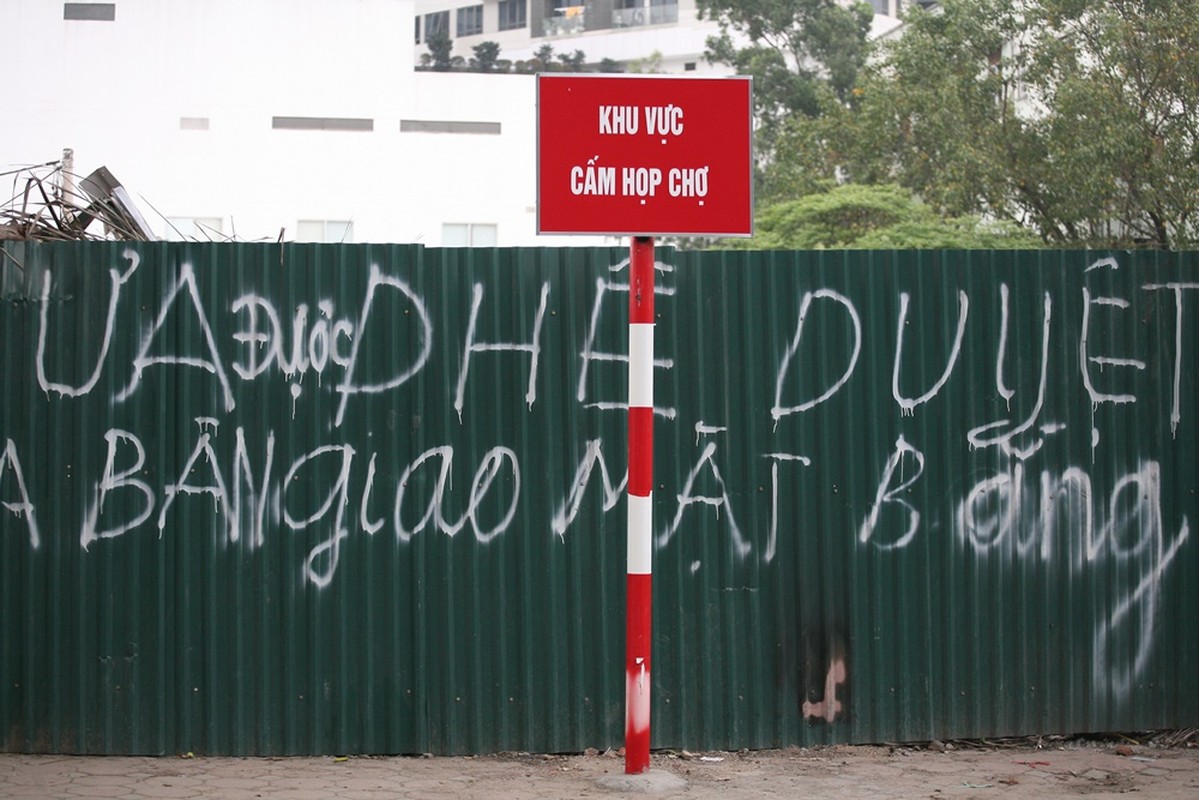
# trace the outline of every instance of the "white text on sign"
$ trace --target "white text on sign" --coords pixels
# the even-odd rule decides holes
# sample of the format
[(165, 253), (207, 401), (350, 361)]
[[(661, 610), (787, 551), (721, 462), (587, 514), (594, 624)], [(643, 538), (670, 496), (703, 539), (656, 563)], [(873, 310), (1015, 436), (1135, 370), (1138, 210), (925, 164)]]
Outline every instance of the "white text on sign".
[[(671, 104), (664, 106), (629, 106), (599, 105), (599, 134), (634, 135), (643, 129), (645, 134), (652, 136), (681, 135), (684, 129), (683, 117), (684, 113), (682, 108)], [(644, 128), (640, 125), (644, 118)]]
[[(663, 171), (656, 167), (621, 167), (620, 172), (620, 182), (617, 181), (617, 167), (588, 165), (584, 166), (573, 166), (570, 172), (570, 187), (573, 195), (615, 196), (619, 192), (622, 196), (654, 197), (663, 182)], [(696, 168), (670, 168), (666, 174), (666, 188), (670, 197), (705, 197), (708, 193), (708, 165)]]

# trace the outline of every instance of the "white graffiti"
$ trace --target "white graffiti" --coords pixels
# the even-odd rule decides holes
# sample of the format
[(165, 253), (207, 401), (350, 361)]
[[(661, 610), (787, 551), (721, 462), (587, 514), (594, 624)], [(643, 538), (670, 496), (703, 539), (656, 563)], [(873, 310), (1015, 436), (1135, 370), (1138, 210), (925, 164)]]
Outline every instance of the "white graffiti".
[(45, 362), (47, 331), (49, 327), (48, 317), (53, 279), (53, 273), (48, 269), (43, 276), (36, 357), (37, 378), (41, 389), (47, 393), (53, 391), (68, 397), (77, 397), (89, 393), (97, 384), (113, 338), (116, 315), (122, 288), (130, 279), (140, 264), (140, 256), (135, 250), (125, 249), (123, 256), (129, 263), (129, 267), (123, 272), (114, 268), (109, 270), (111, 289), (103, 339), (93, 372), (83, 384), (77, 387), (51, 381), (46, 377)]
[[(333, 522), (328, 537), (311, 549), (304, 563), (304, 576), (319, 588), (324, 588), (331, 582), (339, 562), (341, 542), (349, 535), (344, 525), (344, 515), (348, 502), (350, 471), (355, 452), (349, 445), (325, 445), (302, 456), (292, 464), (275, 493), (275, 506), (281, 510), (282, 522), (293, 531), (305, 531), (308, 527), (325, 519), (336, 503)], [(336, 478), (319, 506), (306, 517), (298, 518), (292, 514), (288, 503), (290, 487), (298, 483), (301, 495), (307, 497), (314, 482), (310, 480), (300, 481), (300, 469), (327, 454), (340, 459), (340, 465), (336, 472)], [(317, 562), (323, 557), (325, 563), (322, 570)]]
[[(620, 353), (596, 350), (596, 336), (602, 328), (601, 317), (605, 297), (610, 293), (623, 293), (627, 295), (629, 291), (629, 284), (601, 278), (595, 282), (596, 291), (585, 341), (580, 354), (581, 362), (576, 394), (578, 402), (587, 408), (606, 410), (628, 410), (628, 400), (589, 400), (588, 379), (594, 362), (607, 363), (613, 362), (627, 364), (629, 359), (627, 351)], [(674, 407), (654, 405), (654, 414), (669, 419), (675, 419), (677, 412)], [(675, 366), (672, 358), (653, 358), (654, 369), (671, 370)], [(674, 296), (675, 287), (661, 285), (655, 281), (654, 296)], [(655, 261), (655, 273), (672, 274), (673, 266)], [(628, 269), (629, 260), (625, 259), (608, 269), (613, 273)]]
[(1100, 391), (1095, 387), (1091, 368), (1092, 364), (1102, 367), (1126, 367), (1143, 371), (1146, 367), (1146, 363), (1139, 359), (1090, 355), (1090, 346), (1089, 339), (1091, 324), (1092, 305), (1127, 310), (1131, 304), (1127, 299), (1103, 296), (1092, 298), (1089, 288), (1083, 287), (1083, 308), (1082, 329), (1079, 342), (1079, 356), (1080, 368), (1084, 386), (1094, 406), (1104, 403), (1122, 404), (1136, 402), (1137, 396), (1128, 392), (1118, 394)]
[(896, 345), (892, 377), (892, 393), (904, 416), (911, 416), (916, 406), (927, 402), (936, 396), (948, 381), (959, 358), (969, 310), (969, 298), (963, 290), (958, 292), (959, 311), (956, 332), (946, 366), (941, 376), (928, 391), (916, 398), (909, 398), (902, 395), (900, 387), (901, 366), (910, 297), (906, 292), (900, 293), (900, 305), (896, 336)]
[(377, 453), (372, 453), (368, 466), (367, 475), (360, 505), (359, 524), (363, 531), (372, 536), (384, 527), (385, 523), (382, 518), (371, 520), (368, 516), (368, 505), (370, 497), (373, 491), (375, 478), (377, 471)]
[[(1028, 486), (1024, 458), (1014, 457), (1010, 471), (1001, 471), (976, 481), (956, 504), (953, 527), (955, 541), (977, 558), (1035, 559), (1053, 564), (1064, 551), (1070, 574), (1078, 574), (1110, 559), (1133, 571), (1136, 584), (1123, 595), (1117, 586), (1115, 601), (1095, 629), (1092, 656), (1095, 685), (1125, 694), (1144, 671), (1153, 648), (1161, 581), (1182, 544), (1189, 538), (1189, 520), (1183, 516), (1176, 535), (1170, 536), (1163, 518), (1161, 468), (1157, 461), (1143, 461), (1136, 470), (1116, 477), (1104, 504), (1097, 505), (1091, 474), (1082, 468), (1070, 467), (1057, 474), (1047, 469), (1040, 473), (1037, 491)], [(858, 542), (885, 551), (909, 547), (923, 528), (921, 510), (905, 497), (924, 472), (924, 454), (901, 437), (883, 470), (876, 499), (859, 531)], [(899, 521), (886, 528), (903, 532), (891, 541), (875, 537), (882, 509), (891, 504), (900, 512)], [(1109, 643), (1116, 636), (1131, 637), (1132, 663), (1122, 662)], [(915, 468), (896, 479), (896, 470), (907, 457)]]
[[(377, 394), (390, 390), (402, 385), (419, 372), (427, 362), (432, 348), (432, 322), (422, 299), (403, 281), (396, 277), (384, 274), (376, 265), (372, 265), (367, 289), (348, 365), (345, 370), (343, 381), (336, 389), (341, 395), (333, 427), (340, 427), (343, 422), (348, 399), (358, 393)], [(411, 364), (398, 374), (378, 383), (358, 384), (354, 382), (357, 363), (377, 293), (380, 287), (389, 287), (400, 292), (417, 313), (420, 325), (419, 349)]]
[[(1071, 568), (1076, 573), (1103, 560), (1113, 560), (1140, 575), (1135, 586), (1126, 595), (1116, 586), (1116, 602), (1095, 632), (1092, 657), (1095, 685), (1108, 685), (1119, 694), (1125, 694), (1145, 669), (1153, 647), (1161, 581), (1179, 548), (1189, 538), (1189, 521), (1183, 516), (1177, 535), (1169, 537), (1162, 514), (1160, 464), (1146, 460), (1134, 471), (1119, 477), (1113, 484), (1105, 507), (1095, 508), (1091, 475), (1079, 468), (1066, 469), (1059, 478), (1044, 470), (1040, 477), (1040, 497), (1031, 494), (1025, 484), (1023, 463), (1016, 462), (1012, 470), (977, 482), (959, 504), (955, 527), (958, 539), (979, 556), (1008, 550), (1023, 558), (1032, 554), (1049, 563), (1061, 547), (1073, 553)], [(1133, 661), (1127, 664), (1111, 652), (1110, 641), (1116, 635), (1131, 637)], [(1054, 544), (1054, 535), (1072, 532), (1078, 541)]]
[[(775, 393), (769, 416), (777, 423), (782, 418), (811, 411), (845, 389), (860, 362), (862, 342), (862, 320), (853, 300), (828, 287), (806, 292), (801, 299), (796, 327), (775, 372)], [(841, 374), (818, 394), (810, 392), (801, 399), (783, 401), (789, 386), (796, 383), (793, 374), (806, 375), (812, 367), (801, 363), (801, 353), (809, 352), (816, 359), (828, 357), (819, 342), (805, 348), (804, 328), (811, 320), (817, 299), (830, 300), (844, 308), (852, 327), (852, 348)], [(1112, 367), (1142, 372), (1150, 368), (1143, 358), (1096, 353), (1095, 330), (1106, 330), (1107, 325), (1096, 323), (1097, 308), (1113, 315), (1131, 309), (1131, 302), (1125, 298), (1093, 295), (1088, 287), (1081, 290), (1082, 326), (1076, 343), (1083, 386), (1093, 407), (1103, 404), (1135, 404), (1137, 397), (1132, 391), (1116, 391), (1096, 385), (1096, 373)], [(900, 292), (892, 371), (892, 396), (904, 416), (911, 416), (917, 407), (938, 397), (949, 381), (959, 361), (969, 318), (970, 297), (963, 291), (958, 291), (958, 318), (944, 369), (932, 386), (914, 398), (906, 395), (901, 387), (907, 328), (910, 324), (911, 296), (906, 292)], [(1037, 411), (1003, 434), (990, 432), (1012, 424), (1010, 420), (998, 420), (976, 427), (969, 436), (974, 447), (999, 446), (1005, 453), (1031, 455), (1043, 445), (1043, 438), (1035, 434), (1045, 394), (1038, 392)], [(1171, 429), (1176, 436), (1184, 405), (1181, 394), (1184, 371), (1184, 292), (1199, 289), (1199, 282), (1144, 283), (1142, 291), (1172, 291), (1175, 303)], [(994, 371), (995, 391), (1009, 406), (1015, 395), (1005, 371), (1010, 366), (1011, 292), (1006, 282), (999, 287), (999, 323)], [(1040, 367), (1045, 375), (1053, 374), (1049, 358), (1061, 352), (1051, 346), (1054, 297), (1045, 291)], [(1116, 268), (1115, 259), (1101, 259), (1086, 269)], [(1097, 446), (1100, 432), (1094, 430), (1092, 435)], [(1054, 422), (1049, 425), (1056, 430), (1063, 429)]]
[[(366, 534), (408, 548), (417, 538), (487, 546), (512, 530), (568, 545), (568, 531), (605, 532), (628, 487), (623, 451), (595, 433), (593, 414), (562, 443), (574, 475), (565, 487), (536, 486), (549, 458), (562, 465), (562, 453), (533, 453), (477, 438), (470, 429), (481, 372), (494, 363), (523, 397), (518, 419), (541, 425), (548, 411), (543, 347), (586, 322), (586, 331), (563, 348), (573, 362), (548, 380), (566, 382), (570, 412), (624, 412), (625, 348), (626, 259), (580, 289), (589, 293), (573, 329), (549, 303), (562, 295), (548, 279), (511, 307), (498, 287), (473, 281), (468, 298), (451, 298), (453, 330), (410, 283), (372, 263), (349, 303), (341, 293), (284, 302), (250, 285), (229, 303), (208, 298), (209, 282), (186, 261), (169, 273), (163, 292), (141, 307), (130, 300), (143, 257), (130, 247), (108, 272), (102, 329), (77, 332), (90, 345), (82, 359), (71, 352), (73, 327), (58, 327), (72, 283), (41, 273), (35, 360), (37, 385), (49, 402), (65, 404), (97, 393), (108, 406), (84, 458), (81, 498), (67, 525), (85, 551), (123, 536), (169, 537), (198, 525), (213, 530), (219, 547), (249, 552), (271, 545), (272, 534), (304, 541), (297, 578), (318, 590), (331, 586), (351, 536)], [(1120, 695), (1130, 692), (1150, 668), (1164, 584), (1190, 534), (1188, 518), (1166, 492), (1178, 492), (1152, 450), (1117, 454), (1102, 471), (1100, 429), (1115, 415), (1169, 413), (1171, 436), (1185, 430), (1193, 332), (1183, 304), (1199, 282), (1141, 283), (1165, 319), (1160, 337), (1125, 336), (1143, 299), (1100, 288), (1121, 265), (1110, 256), (1085, 267), (1087, 284), (1067, 298), (1040, 290), (1020, 308), (1008, 283), (998, 285), (997, 306), (970, 314), (971, 297), (957, 287), (956, 326), (929, 307), (941, 294), (872, 296), (869, 308), (888, 305), (876, 331), (846, 290), (817, 285), (797, 295), (795, 323), (756, 342), (777, 367), (745, 413), (718, 392), (699, 391), (710, 369), (742, 381), (742, 363), (711, 364), (704, 321), (689, 361), (657, 353), (651, 368), (681, 400), (652, 409), (677, 444), (693, 440), (694, 450), (653, 488), (682, 487), (655, 497), (657, 509), (670, 508), (654, 532), (658, 550), (677, 546), (685, 529), (717, 530), (740, 562), (771, 564), (821, 516), (797, 505), (818, 494), (866, 471), (870, 501), (829, 515), (863, 552), (885, 557), (937, 535), (958, 554), (1002, 568), (1019, 562), (1051, 565), (1066, 580), (1112, 565), (1126, 576), (1098, 599), (1091, 645), (1094, 683)], [(855, 423), (830, 400), (868, 393), (888, 414), (846, 440), (862, 443), (880, 431), (893, 446), (864, 463), (814, 464), (808, 437), (830, 418)], [(34, 551), (44, 543), (28, 481), (48, 474), (42, 457), (23, 464), (11, 437), (0, 455), (0, 515)], [(182, 382), (203, 396), (178, 451), (150, 438), (137, 396)], [(247, 383), (281, 381), (293, 397), (329, 414), (315, 429), (276, 418), (246, 428)], [(456, 444), (406, 433), (395, 409), (433, 395), (457, 414)], [(1091, 459), (1055, 456), (1056, 434), (1088, 423), (1068, 414), (1054, 378), (1068, 373), (1082, 378), (1065, 389), (1090, 402)], [(929, 428), (907, 419), (952, 399), (984, 397), (927, 456), (916, 444)], [(804, 702), (804, 715), (831, 721), (845, 710), (836, 693), (847, 678), (844, 660), (832, 659), (822, 702)], [(927, 486), (936, 458), (960, 459), (973, 472), (952, 486)], [(527, 474), (551, 511), (529, 528)], [(657, 262), (659, 298), (675, 297), (674, 268)], [(738, 437), (747, 430), (768, 436), (767, 444), (747, 454)], [(1161, 376), (1161, 408), (1149, 408), (1150, 381)], [(392, 406), (384, 395), (407, 386), (412, 395)], [(702, 563), (686, 554), (683, 570), (700, 577)], [(945, 365), (912, 355), (913, 348), (943, 356)], [(679, 374), (679, 364), (695, 365), (698, 374)]]
[[(843, 295), (830, 289), (821, 289), (816, 291), (805, 293), (801, 301), (795, 333), (789, 346), (785, 352), (777, 373), (774, 403), (770, 413), (776, 424), (781, 417), (810, 410), (833, 396), (848, 382), (856, 367), (861, 350), (862, 340), (862, 327), (860, 318), (856, 309), (851, 301)], [(814, 299), (828, 299), (843, 306), (848, 314), (853, 327), (853, 348), (845, 370), (841, 376), (819, 396), (792, 406), (782, 406), (782, 397), (788, 370), (798, 351), (802, 340), (804, 325), (808, 317)]]
[[(198, 436), (176, 480), (157, 489), (138, 476), (146, 469), (146, 447), (134, 432), (111, 428), (104, 436), (107, 447), (101, 480), (95, 482), (80, 533), (80, 545), (86, 550), (96, 541), (129, 535), (150, 521), (157, 509), (157, 537), (164, 536), (177, 514), (191, 514), (174, 508), (182, 499), (206, 496), (214, 514), (220, 519), (224, 543), (235, 544), (243, 540), (251, 550), (264, 546), (269, 522), (299, 533), (321, 531), (322, 540), (310, 550), (303, 567), (304, 578), (322, 589), (331, 582), (338, 567), (341, 543), (351, 534), (345, 516), (352, 497), (357, 496), (362, 530), (371, 536), (384, 526), (383, 520), (369, 520), (367, 510), (375, 486), (377, 453), (371, 453), (360, 497), (354, 493), (354, 467), (359, 454), (349, 444), (326, 444), (295, 457), (279, 479), (275, 470), (277, 440), (273, 431), (265, 435), (256, 472), (243, 427), (236, 430), (231, 474), (222, 466), (216, 446), (217, 426), (212, 418), (197, 418)], [(466, 507), (458, 519), (450, 521), (446, 510), (451, 492), (454, 449), (448, 445), (427, 449), (407, 465), (395, 488), (391, 517), (397, 540), (406, 543), (426, 528), (452, 537), (468, 526), (478, 543), (487, 544), (512, 527), (521, 494), (521, 471), (516, 453), (505, 446), (495, 446), (485, 453), (470, 483)], [(500, 519), (487, 523), (481, 520), (483, 502), (491, 493), (503, 491), (508, 501)], [(416, 475), (435, 461), (438, 465), (430, 490), (417, 498)], [(0, 464), (0, 477), (11, 464), (22, 492), (26, 494), (14, 448), (8, 447)], [(31, 502), (5, 504), (10, 511), (27, 516), (35, 543), (37, 535)], [(117, 494), (124, 518), (115, 518), (105, 510), (106, 500)], [(419, 520), (411, 524), (405, 519), (406, 500), (421, 507)], [(498, 482), (506, 475), (507, 480), (502, 489)], [(248, 520), (249, 535), (242, 535)]]
[[(143, 337), (138, 353), (133, 362), (133, 374), (127, 386), (115, 396), (116, 403), (123, 402), (138, 389), (144, 370), (152, 365), (165, 365), (195, 367), (216, 375), (222, 390), (224, 411), (229, 412), (237, 406), (232, 388), (221, 358), (196, 284), (194, 272), (190, 264), (183, 264), (177, 278), (161, 304), (156, 320)], [(151, 355), (150, 351), (176, 300), (183, 289), (187, 289), (187, 296), (202, 332), (207, 355), (159, 354)]]
[(1146, 284), (1142, 288), (1147, 291), (1169, 290), (1173, 292), (1175, 304), (1174, 339), (1174, 359), (1172, 380), (1171, 431), (1172, 436), (1177, 437), (1177, 429), (1181, 419), (1181, 386), (1183, 367), (1183, 292), (1199, 290), (1199, 283), (1170, 282), (1163, 284)]
[(4, 451), (0, 456), (0, 482), (8, 470), (13, 475), (19, 499), (15, 500), (0, 500), (0, 505), (15, 516), (24, 518), (29, 536), (31, 549), (37, 550), (40, 546), (40, 537), (36, 517), (36, 509), (30, 497), (15, 444), (12, 439), (6, 439)]
[[(299, 380), (310, 370), (320, 375), (332, 364), (343, 369), (343, 376), (333, 389), (340, 395), (333, 427), (342, 425), (350, 397), (361, 394), (378, 394), (402, 386), (426, 365), (432, 348), (432, 323), (423, 300), (402, 280), (384, 273), (372, 264), (358, 320), (336, 319), (332, 301), (319, 301), (317, 319), (309, 325), (309, 305), (300, 303), (291, 318), (291, 349), (288, 355), (283, 317), (272, 302), (258, 294), (249, 292), (233, 301), (230, 312), (243, 318), (244, 327), (231, 336), (245, 351), (231, 363), (232, 374), (244, 381), (254, 381), (274, 367), (287, 377)], [(195, 368), (214, 376), (219, 384), (221, 410), (227, 413), (236, 409), (236, 393), (217, 342), (210, 314), (206, 309), (192, 264), (184, 262), (163, 297), (154, 318), (142, 334), (129, 376), (112, 398), (117, 404), (128, 400), (141, 390), (147, 370), (152, 367)], [(118, 329), (122, 290), (139, 266), (140, 258), (136, 251), (126, 250), (123, 256), (130, 262), (126, 270), (109, 269), (111, 289), (100, 350), (90, 375), (78, 386), (48, 378), (46, 367), (54, 275), (49, 269), (43, 274), (36, 359), (37, 377), (41, 390), (75, 398), (90, 394), (98, 385)], [(415, 312), (416, 345), (410, 363), (391, 364), (394, 374), (364, 378), (358, 363), (362, 344), (375, 304), (382, 289), (394, 290), (406, 307), (404, 313)], [(168, 320), (178, 314), (189, 315), (200, 334), (198, 352), (163, 352)], [(293, 398), (299, 396), (299, 382), (292, 385)]]
[[(1154, 643), (1162, 579), (1181, 546), (1189, 538), (1189, 524), (1184, 517), (1181, 529), (1167, 549), (1163, 550), (1163, 540), (1160, 536), (1153, 539), (1156, 546), (1150, 565), (1133, 591), (1119, 600), (1111, 612), (1106, 623), (1097, 627), (1093, 644), (1093, 680), (1096, 685), (1103, 685), (1105, 679), (1119, 696), (1125, 697), (1148, 666)], [(1132, 635), (1136, 638), (1135, 655), (1131, 664), (1122, 663), (1111, 652), (1111, 642), (1123, 629), (1134, 628)], [(1133, 609), (1139, 606), (1140, 613), (1136, 619), (1130, 619)]]
[[(436, 530), (453, 538), (468, 522), (476, 540), (485, 544), (508, 529), (516, 513), (521, 481), (519, 464), (515, 453), (509, 447), (495, 446), (485, 454), (471, 482), (467, 508), (458, 522), (447, 522), (443, 509), (448, 488), (454, 453), (452, 448), (443, 446), (425, 451), (407, 468), (399, 480), (394, 511), (394, 524), (399, 540), (406, 541), (431, 525)], [(411, 478), (422, 465), (433, 458), (439, 459), (440, 467), (423, 515), (411, 529), (404, 524), (401, 513), (405, 494)], [(490, 529), (481, 529), (478, 517), (479, 506), (500, 473), (501, 468), (506, 462), (509, 466), (513, 483), (511, 500), (504, 517)]]
[[(727, 517), (727, 525), (735, 553), (742, 558), (748, 554), (752, 546), (744, 537), (734, 516), (732, 502), (724, 479), (714, 457), (718, 446), (713, 442), (709, 442), (685, 479), (682, 492), (678, 496), (678, 506), (672, 522), (657, 538), (657, 547), (662, 548), (666, 547), (682, 525), (683, 518), (686, 512), (692, 505), (703, 504), (715, 508), (718, 518), (722, 507)], [(695, 484), (701, 472), (706, 472), (711, 476), (719, 492), (717, 495), (695, 494)]]
[[(885, 506), (896, 505), (906, 522), (903, 532), (894, 542), (885, 543), (875, 542), (876, 547), (886, 550), (906, 547), (916, 535), (919, 529), (921, 513), (902, 495), (908, 491), (922, 475), (924, 470), (924, 454), (900, 436), (895, 445), (895, 450), (889, 457), (877, 488), (875, 499), (866, 518), (858, 530), (858, 543), (865, 544), (871, 541), (879, 524), (880, 517)], [(910, 461), (914, 463), (913, 472), (899, 469)], [(893, 484), (898, 469), (900, 473), (897, 483)]]
[[(310, 368), (320, 376), (331, 363), (343, 369), (350, 367), (352, 353), (343, 349), (343, 341), (352, 342), (355, 324), (347, 320), (334, 318), (335, 310), (331, 300), (323, 300), (318, 303), (319, 318), (309, 331), (308, 323), (309, 305), (300, 303), (291, 321), (292, 348), (290, 356), (286, 355), (284, 329), (278, 310), (270, 301), (256, 294), (247, 294), (236, 299), (231, 308), (234, 314), (245, 312), (247, 328), (233, 334), (234, 340), (246, 345), (245, 362), (235, 361), (231, 366), (243, 381), (253, 381), (275, 365), (286, 377), (303, 376)], [(259, 318), (260, 312), (265, 319), (265, 329)]]
[[(85, 552), (95, 540), (118, 537), (139, 526), (153, 514), (155, 495), (149, 484), (137, 477), (145, 463), (145, 449), (137, 435), (126, 430), (110, 429), (104, 436), (108, 448), (102, 478), (95, 486), (94, 499), (87, 512), (79, 540)], [(141, 511), (130, 521), (126, 521), (106, 530), (97, 530), (98, 520), (103, 511), (105, 501), (110, 493), (128, 487), (140, 493), (144, 502)], [(118, 472), (116, 465), (118, 446), (123, 442), (134, 449), (133, 464)]]
[[(1048, 292), (1044, 296), (1042, 340), (1039, 381), (1036, 401), (1028, 417), (1020, 424), (987, 438), (983, 435), (1011, 424), (1008, 418), (973, 428), (966, 436), (971, 448), (983, 448), (994, 445), (999, 447), (1006, 454), (1025, 460), (1035, 454), (1044, 445), (1044, 437), (1038, 437), (1029, 446), (1022, 448), (1013, 443), (1016, 438), (1030, 430), (1037, 422), (1043, 410), (1048, 377), (1051, 325), (1053, 304)], [(1003, 396), (1009, 407), (1015, 391), (1006, 388), (1003, 378), (1003, 367), (1008, 330), (1007, 302), (1008, 298), (1007, 285), (1003, 284), (1000, 289), (1003, 307), (999, 351), (997, 356), (996, 377), (997, 391)], [(1042, 427), (1041, 433), (1045, 434), (1062, 430), (1061, 426)]]
[(722, 426), (706, 425), (703, 420), (699, 420), (694, 424), (695, 438), (695, 444), (698, 445), (701, 436), (712, 435), (725, 432), (728, 430), (727, 426)]
[(594, 468), (598, 465), (602, 481), (603, 499), (602, 509), (606, 513), (615, 507), (626, 489), (628, 480), (627, 468), (619, 485), (614, 484), (602, 453), (602, 443), (600, 439), (592, 439), (587, 444), (586, 450), (572, 481), (570, 490), (568, 495), (555, 511), (551, 525), (553, 531), (564, 543), (566, 531), (578, 515), (582, 502)]
[(479, 310), (483, 296), (483, 288), (481, 284), (474, 284), (471, 308), (454, 403), (454, 408), (461, 424), (465, 390), (472, 354), (478, 352), (524, 352), (530, 355), (529, 375), (525, 399), (527, 406), (531, 411), (537, 397), (536, 386), (541, 334), (549, 292), (549, 282), (544, 282), (541, 287), (540, 300), (534, 322), (531, 342), (526, 344), (494, 342), (477, 342), (475, 337)]
[(798, 454), (780, 453), (768, 453), (763, 456), (771, 461), (771, 511), (767, 539), (767, 545), (762, 559), (766, 563), (772, 562), (777, 552), (779, 509), (779, 470), (780, 462), (797, 462), (805, 466), (810, 466), (812, 462), (810, 458)]

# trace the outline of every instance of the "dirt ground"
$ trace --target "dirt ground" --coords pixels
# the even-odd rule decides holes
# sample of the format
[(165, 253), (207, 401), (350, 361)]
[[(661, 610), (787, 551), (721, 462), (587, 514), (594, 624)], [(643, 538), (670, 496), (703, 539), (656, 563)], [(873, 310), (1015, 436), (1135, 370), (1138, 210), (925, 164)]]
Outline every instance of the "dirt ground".
[(631, 779), (624, 776), (622, 757), (613, 752), (563, 756), (512, 754), (480, 757), (224, 758), (151, 758), (0, 755), (0, 797), (21, 800), (53, 798), (263, 798), (372, 800), (376, 798), (476, 798), (483, 800), (638, 797), (738, 800), (753, 798), (971, 798), (991, 800), (1080, 796), (1093, 800), (1132, 793), (1167, 800), (1199, 798), (1199, 748), (1191, 741), (1170, 748), (1117, 740), (1002, 745), (850, 746), (729, 753), (655, 752), (648, 774)]

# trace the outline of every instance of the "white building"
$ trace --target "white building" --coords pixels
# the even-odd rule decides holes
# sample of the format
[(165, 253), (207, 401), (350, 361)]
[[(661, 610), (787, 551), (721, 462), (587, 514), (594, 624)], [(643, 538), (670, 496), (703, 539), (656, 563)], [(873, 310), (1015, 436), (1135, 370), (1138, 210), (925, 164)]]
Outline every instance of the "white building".
[[(414, 29), (426, 32), (431, 16), (445, 14), (460, 52), (481, 41), (500, 40), (505, 58), (529, 57), (546, 40), (560, 53), (583, 49), (589, 61), (609, 58), (625, 62), (660, 52), (664, 69), (703, 70), (703, 38), (716, 29), (694, 19), (694, 0), (609, 0), (604, 14), (589, 0), (575, 13), (551, 0), (490, 0), (471, 6), (436, 0), (119, 0), (112, 2), (0, 1), (0, 70), (10, 78), (0, 139), (0, 172), (57, 159), (65, 147), (74, 150), (76, 175), (106, 165), (127, 188), (154, 230), (166, 239), (179, 237), (366, 242), (418, 242), (434, 245), (577, 245), (613, 242), (599, 237), (536, 236), (535, 80), (530, 75), (417, 72), (421, 45), (408, 46)], [(553, 26), (557, 18), (581, 21), (581, 29)], [(18, 188), (12, 183), (0, 190), (1, 203)]]
[[(437, 29), (448, 34), (454, 42), (454, 55), (469, 61), (473, 47), (487, 40), (499, 43), (503, 59), (516, 63), (530, 60), (538, 49), (549, 44), (557, 55), (583, 51), (586, 64), (596, 65), (606, 59), (617, 62), (624, 68), (645, 69), (652, 59), (659, 70), (666, 73), (726, 71), (727, 67), (707, 65), (703, 57), (706, 38), (719, 32), (714, 21), (698, 19), (696, 0), (481, 0), (416, 0), (417, 16), (414, 24), (417, 62), (428, 53), (426, 45), (428, 34)], [(876, 12), (871, 36), (882, 35), (897, 26), (900, 7), (910, 0), (866, 0)]]

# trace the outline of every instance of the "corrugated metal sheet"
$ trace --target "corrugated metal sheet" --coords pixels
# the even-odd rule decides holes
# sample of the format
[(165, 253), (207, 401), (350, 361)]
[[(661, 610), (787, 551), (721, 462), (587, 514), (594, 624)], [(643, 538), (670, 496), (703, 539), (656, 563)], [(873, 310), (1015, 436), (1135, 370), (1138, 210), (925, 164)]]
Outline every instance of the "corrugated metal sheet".
[[(619, 747), (623, 729), (625, 249), (448, 250), (368, 245), (6, 243), (0, 256), (0, 502), (0, 746), (9, 751), (125, 753), (454, 753)], [(1196, 516), (1195, 303), (1199, 262), (1194, 253), (978, 252), (689, 253), (658, 250), (654, 747), (722, 748), (1199, 726), (1199, 648), (1190, 617), (1199, 599), (1199, 550), (1189, 529)]]

